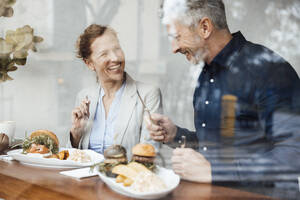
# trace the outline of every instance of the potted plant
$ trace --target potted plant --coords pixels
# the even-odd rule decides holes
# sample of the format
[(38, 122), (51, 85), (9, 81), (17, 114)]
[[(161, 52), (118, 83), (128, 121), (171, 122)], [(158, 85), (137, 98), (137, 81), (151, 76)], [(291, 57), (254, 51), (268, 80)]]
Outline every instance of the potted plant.
[[(16, 71), (19, 66), (24, 66), (26, 63), (29, 49), (36, 53), (37, 50), (35, 46), (37, 42), (38, 43), (42, 42), (43, 38), (34, 35), (34, 29), (29, 26), (30, 25), (26, 25), (22, 27), (15, 30), (7, 30), (5, 36), (0, 38), (0, 83), (10, 80), (14, 79), (8, 75), (9, 72)], [(16, 0), (0, 0), (0, 17), (12, 17), (14, 12), (12, 7), (16, 2)], [(14, 135), (15, 122), (11, 121), (4, 121), (0, 123), (0, 134), (3, 133), (10, 137), (10, 145), (12, 139)], [(1, 147), (1, 140), (0, 145)]]

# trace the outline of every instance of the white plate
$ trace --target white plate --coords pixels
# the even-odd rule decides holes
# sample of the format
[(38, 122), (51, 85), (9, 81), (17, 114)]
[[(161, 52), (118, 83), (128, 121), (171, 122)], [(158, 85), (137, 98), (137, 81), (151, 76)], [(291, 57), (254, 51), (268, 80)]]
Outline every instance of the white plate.
[(163, 197), (174, 190), (179, 184), (180, 180), (180, 177), (173, 172), (173, 170), (167, 169), (161, 167), (157, 167), (156, 174), (157, 175), (162, 179), (167, 186), (167, 189), (162, 190), (158, 192), (144, 193), (137, 192), (135, 191), (130, 187), (126, 187), (121, 183), (116, 183), (115, 178), (107, 177), (106, 175), (99, 172), (98, 174), (102, 181), (106, 183), (112, 190), (118, 193), (129, 197), (141, 199), (155, 199)]
[[(24, 164), (26, 164), (40, 167), (53, 168), (75, 168), (86, 167), (91, 166), (102, 161), (103, 159), (103, 155), (95, 152), (91, 150), (82, 150), (84, 151), (90, 156), (92, 161), (90, 162), (82, 163), (70, 160), (61, 160), (54, 158), (43, 158), (43, 155), (39, 154), (24, 154), (22, 153), (23, 149), (16, 149), (18, 150), (13, 150), (8, 152), (7, 154), (17, 160)], [(68, 150), (71, 154), (71, 152), (76, 149), (70, 149), (63, 148), (59, 150)]]

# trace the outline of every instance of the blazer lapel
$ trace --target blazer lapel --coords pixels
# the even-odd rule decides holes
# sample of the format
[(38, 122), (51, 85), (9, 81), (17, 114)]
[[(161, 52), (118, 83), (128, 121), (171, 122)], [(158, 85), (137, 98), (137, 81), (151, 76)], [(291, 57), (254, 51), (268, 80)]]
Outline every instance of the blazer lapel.
[(94, 121), (95, 114), (97, 106), (99, 101), (100, 91), (100, 85), (98, 85), (95, 89), (91, 91), (90, 95), (88, 95), (88, 97), (90, 100), (91, 101), (90, 106), (90, 114), (89, 121)]
[(136, 85), (133, 79), (127, 74), (126, 75), (126, 83), (124, 91), (121, 100), (119, 115), (118, 114), (117, 120), (115, 124), (115, 131), (114, 140), (115, 144), (122, 144), (126, 130), (128, 126), (136, 105)]

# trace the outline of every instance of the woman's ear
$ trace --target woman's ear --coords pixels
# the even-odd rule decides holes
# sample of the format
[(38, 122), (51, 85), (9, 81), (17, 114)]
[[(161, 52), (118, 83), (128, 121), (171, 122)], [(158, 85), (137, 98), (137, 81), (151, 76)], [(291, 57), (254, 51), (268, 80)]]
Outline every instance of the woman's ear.
[(90, 70), (95, 71), (95, 67), (93, 63), (93, 62), (88, 59), (84, 59), (84, 61), (87, 66)]
[(206, 39), (208, 39), (210, 36), (212, 32), (214, 27), (212, 22), (210, 18), (205, 17), (203, 18), (199, 21), (197, 28), (197, 31), (201, 38)]

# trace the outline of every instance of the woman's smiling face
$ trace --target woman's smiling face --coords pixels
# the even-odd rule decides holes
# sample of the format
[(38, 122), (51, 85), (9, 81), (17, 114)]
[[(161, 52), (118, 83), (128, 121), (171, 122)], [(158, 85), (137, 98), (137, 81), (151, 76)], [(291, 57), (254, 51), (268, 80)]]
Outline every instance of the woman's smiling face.
[(90, 69), (96, 71), (98, 78), (103, 81), (122, 81), (123, 79), (125, 64), (125, 57), (122, 49), (121, 48), (116, 34), (108, 30), (104, 32), (104, 34), (96, 38), (92, 43), (90, 48), (92, 53), (86, 63)]

